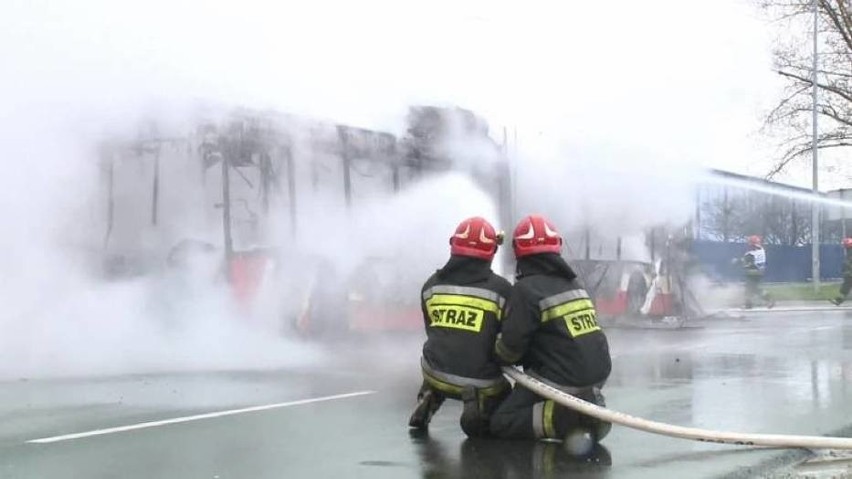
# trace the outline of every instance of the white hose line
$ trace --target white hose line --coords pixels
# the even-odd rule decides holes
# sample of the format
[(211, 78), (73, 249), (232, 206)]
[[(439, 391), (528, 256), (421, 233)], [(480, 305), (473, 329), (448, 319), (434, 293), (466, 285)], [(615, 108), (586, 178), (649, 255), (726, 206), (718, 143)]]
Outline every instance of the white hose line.
[(600, 420), (651, 433), (698, 441), (740, 445), (787, 448), (828, 449), (852, 449), (852, 438), (766, 434), (755, 434), (715, 431), (696, 428), (677, 426), (648, 420), (604, 408), (570, 395), (527, 375), (515, 368), (504, 367), (503, 372), (509, 377), (526, 388), (545, 398), (552, 400), (564, 406)]

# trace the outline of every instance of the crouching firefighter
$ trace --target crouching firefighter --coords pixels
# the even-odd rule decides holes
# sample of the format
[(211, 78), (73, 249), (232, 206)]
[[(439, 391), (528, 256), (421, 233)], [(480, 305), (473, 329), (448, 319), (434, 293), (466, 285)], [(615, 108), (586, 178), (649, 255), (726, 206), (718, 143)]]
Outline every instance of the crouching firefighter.
[(448, 262), (428, 279), (422, 289), (421, 306), (424, 317), (427, 339), (423, 347), (421, 367), (424, 380), (417, 398), (418, 404), (409, 421), (410, 427), (425, 431), (434, 414), (447, 397), (464, 402), (460, 423), (462, 429), (470, 438), (488, 434), (488, 416), (511, 389), (492, 355), (493, 344), (499, 331), (511, 285), (508, 281), (492, 272), (491, 263), (503, 238), (487, 221), (477, 216), (462, 221), (450, 239), (451, 256)]
[[(499, 337), (495, 344), (495, 356), (505, 365), (522, 364), (525, 373), (564, 392), (600, 406), (606, 405), (600, 390), (611, 371), (611, 360), (607, 338), (597, 323), (595, 309), (587, 293), (578, 282), (576, 274), (560, 255), (563, 240), (554, 226), (542, 216), (535, 215), (524, 218), (517, 226), (513, 236), (513, 247), (517, 262), (517, 275)], [(500, 438), (565, 440), (570, 445), (580, 438), (586, 450), (576, 452), (583, 455), (610, 431), (611, 424), (584, 415), (539, 396), (518, 384), (491, 417), (491, 433)]]

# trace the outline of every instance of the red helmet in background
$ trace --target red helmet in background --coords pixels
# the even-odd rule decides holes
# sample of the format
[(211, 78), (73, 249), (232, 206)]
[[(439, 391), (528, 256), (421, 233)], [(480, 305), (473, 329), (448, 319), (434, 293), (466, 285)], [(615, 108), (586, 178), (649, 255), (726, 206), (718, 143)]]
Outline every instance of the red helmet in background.
[(473, 257), (491, 261), (496, 253), (498, 247), (502, 242), (502, 235), (497, 233), (492, 225), (486, 219), (479, 217), (471, 217), (461, 222), (457, 227), (454, 234), (450, 239), (451, 253), (453, 255)]
[(848, 237), (843, 239), (842, 244), (844, 248), (848, 249), (852, 248), (852, 238)]
[(518, 258), (530, 255), (544, 253), (560, 253), (563, 241), (561, 236), (553, 225), (541, 215), (530, 215), (520, 221), (514, 230), (513, 239), (513, 247), (515, 255)]
[(762, 241), (761, 237), (756, 235), (753, 235), (748, 238), (748, 244), (751, 246), (762, 246)]

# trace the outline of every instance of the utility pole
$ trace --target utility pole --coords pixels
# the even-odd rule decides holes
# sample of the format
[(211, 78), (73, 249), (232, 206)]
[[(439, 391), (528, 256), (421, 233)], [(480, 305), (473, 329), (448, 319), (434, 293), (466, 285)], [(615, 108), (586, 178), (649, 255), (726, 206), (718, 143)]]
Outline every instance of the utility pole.
[(295, 171), (294, 154), (291, 146), (288, 146), (280, 151), (283, 151), (287, 172), (288, 197), (291, 233), (292, 237), (296, 237), (298, 224), (297, 221), (297, 197)]
[(230, 180), (230, 158), (231, 152), (235, 150), (234, 148), (226, 148), (221, 152), (222, 172), (222, 185), (223, 225), (227, 280), (229, 283), (231, 280), (231, 265), (234, 254), (232, 232), (231, 209)]
[(154, 154), (155, 155), (154, 162), (154, 175), (152, 189), (151, 220), (152, 226), (157, 226), (158, 222), (159, 197), (160, 183), (160, 157), (161, 145), (158, 141)]
[(337, 127), (343, 171), (344, 191), (345, 202), (347, 210), (351, 210), (352, 200), (351, 169), (351, 160), (346, 132), (342, 125), (338, 125)]
[(512, 169), (512, 178), (510, 188), (512, 219), (513, 222), (519, 220), (518, 215), (517, 187), (519, 179), (519, 166), (520, 156), (518, 146), (518, 134), (517, 127), (513, 125), (512, 155), (511, 167)]
[(818, 118), (817, 110), (818, 90), (817, 82), (818, 52), (818, 0), (812, 0), (813, 16), (813, 54), (812, 77), (812, 173), (814, 201), (812, 201), (812, 274), (814, 291), (818, 291), (820, 284), (820, 261), (819, 252), (820, 234), (819, 211), (820, 206), (817, 201), (818, 193)]
[(102, 158), (102, 162), (107, 165), (107, 226), (105, 234), (103, 246), (105, 250), (108, 247), (110, 238), (113, 230), (115, 213), (115, 194), (114, 190), (115, 174), (115, 163), (114, 152), (112, 148), (104, 147), (101, 152)]

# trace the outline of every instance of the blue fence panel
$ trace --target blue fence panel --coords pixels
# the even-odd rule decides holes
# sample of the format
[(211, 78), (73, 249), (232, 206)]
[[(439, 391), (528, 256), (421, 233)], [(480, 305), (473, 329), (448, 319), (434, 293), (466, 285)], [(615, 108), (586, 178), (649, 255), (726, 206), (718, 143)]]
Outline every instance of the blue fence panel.
[(823, 279), (835, 279), (842, 278), (843, 267), (845, 260), (845, 251), (843, 247), (839, 245), (820, 245), (820, 252), (821, 272), (820, 277)]
[[(703, 272), (712, 278), (720, 281), (741, 280), (744, 275), (740, 264), (732, 264), (733, 259), (742, 257), (748, 249), (745, 243), (728, 243), (704, 241), (694, 241), (691, 253), (700, 265)], [(767, 260), (765, 281), (774, 282), (797, 282), (808, 281), (811, 276), (811, 246), (765, 245)], [(844, 258), (843, 248), (839, 245), (820, 245), (821, 279), (835, 279), (841, 277)]]

